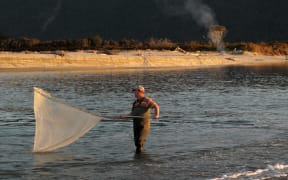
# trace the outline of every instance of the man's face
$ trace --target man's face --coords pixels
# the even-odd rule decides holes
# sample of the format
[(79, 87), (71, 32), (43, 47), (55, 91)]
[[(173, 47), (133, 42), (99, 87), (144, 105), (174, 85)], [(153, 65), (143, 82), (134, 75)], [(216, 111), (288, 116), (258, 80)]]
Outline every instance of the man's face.
[(145, 96), (144, 95), (144, 93), (138, 90), (135, 90), (134, 93), (135, 97), (138, 98)]

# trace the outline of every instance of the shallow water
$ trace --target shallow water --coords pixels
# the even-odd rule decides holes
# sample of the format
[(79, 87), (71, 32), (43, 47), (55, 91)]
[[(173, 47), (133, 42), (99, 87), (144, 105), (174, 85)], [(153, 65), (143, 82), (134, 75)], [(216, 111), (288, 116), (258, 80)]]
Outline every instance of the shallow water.
[[(0, 177), (4, 179), (72, 179), (208, 179), (232, 179), (232, 177), (258, 179), (283, 175), (288, 173), (287, 161), (288, 135), (287, 109), (288, 105), (288, 67), (279, 67), (227, 67), (221, 68), (160, 71), (141, 70), (137, 72), (118, 73), (113, 71), (104, 73), (65, 73), (61, 72), (31, 73), (0, 73), (0, 129)], [(35, 123), (33, 111), (33, 86), (41, 87), (57, 97), (88, 110), (107, 116), (117, 115), (129, 112), (134, 98), (130, 88), (142, 83), (146, 88), (146, 95), (157, 101), (161, 108), (161, 119), (152, 122), (151, 131), (145, 146), (145, 152), (140, 155), (135, 155), (134, 151), (132, 125), (131, 121), (102, 121), (88, 133), (72, 145), (50, 153), (32, 153)]]

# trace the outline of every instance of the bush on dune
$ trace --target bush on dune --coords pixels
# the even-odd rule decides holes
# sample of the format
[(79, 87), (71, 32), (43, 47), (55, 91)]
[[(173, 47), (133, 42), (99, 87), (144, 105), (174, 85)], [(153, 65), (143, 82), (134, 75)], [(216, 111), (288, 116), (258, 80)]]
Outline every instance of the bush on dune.
[[(104, 40), (101, 36), (97, 35), (89, 38), (85, 38), (73, 40), (68, 39), (68, 40), (41, 41), (35, 38), (22, 37), (18, 38), (11, 38), (7, 37), (3, 38), (0, 38), (0, 51), (45, 51), (66, 50), (70, 51), (83, 50), (98, 50), (102, 51), (106, 49), (107, 50), (136, 50), (140, 49), (163, 50), (173, 50), (178, 47), (186, 51), (215, 51), (218, 49), (210, 42), (199, 42), (195, 41), (185, 42), (173, 42), (166, 38), (163, 39), (151, 38), (143, 42), (139, 40), (126, 38), (122, 40)], [(268, 55), (288, 55), (288, 42), (225, 42), (224, 45), (224, 51), (232, 51), (236, 50), (243, 51), (248, 51), (259, 54)]]

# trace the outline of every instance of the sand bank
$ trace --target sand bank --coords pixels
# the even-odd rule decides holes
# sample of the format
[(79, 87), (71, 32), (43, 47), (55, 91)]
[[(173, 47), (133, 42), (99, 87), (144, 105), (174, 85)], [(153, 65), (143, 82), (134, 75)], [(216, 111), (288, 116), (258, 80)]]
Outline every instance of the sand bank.
[(0, 68), (2, 71), (24, 70), (36, 70), (43, 69), (41, 70), (58, 69), (66, 70), (73, 69), (111, 69), (144, 68), (197, 68), (218, 66), (237, 65), (242, 65), (246, 66), (251, 65), (269, 65), (273, 64), (284, 65), (288, 65), (288, 58), (284, 56), (269, 56), (259, 55), (247, 52), (240, 54), (227, 53), (207, 52), (187, 52), (185, 53), (177, 51), (152, 51), (147, 50), (143, 51), (125, 51), (113, 52), (113, 55), (102, 54), (96, 51), (88, 51), (66, 52), (62, 51), (54, 52), (0, 52)]

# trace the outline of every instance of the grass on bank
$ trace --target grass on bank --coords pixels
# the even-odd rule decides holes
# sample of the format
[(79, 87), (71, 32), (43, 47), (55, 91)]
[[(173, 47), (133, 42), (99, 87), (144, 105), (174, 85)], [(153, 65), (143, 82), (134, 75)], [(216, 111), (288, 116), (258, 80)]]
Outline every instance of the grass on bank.
[[(117, 41), (115, 40), (103, 40), (99, 35), (88, 38), (69, 40), (64, 40), (42, 41), (38, 39), (34, 38), (23, 37), (19, 38), (12, 38), (0, 37), (0, 51), (48, 51), (65, 50), (69, 51), (82, 50), (103, 50), (101, 51), (110, 50), (143, 50), (147, 49), (154, 50), (175, 50), (177, 47), (185, 51), (193, 52), (194, 51), (216, 51), (216, 47), (210, 42), (198, 42), (194, 41), (186, 42), (173, 42), (168, 39), (161, 39), (151, 38), (146, 41), (141, 41), (133, 39), (125, 39)], [(288, 55), (288, 42), (224, 42), (225, 51), (248, 51), (260, 54), (267, 55)]]

